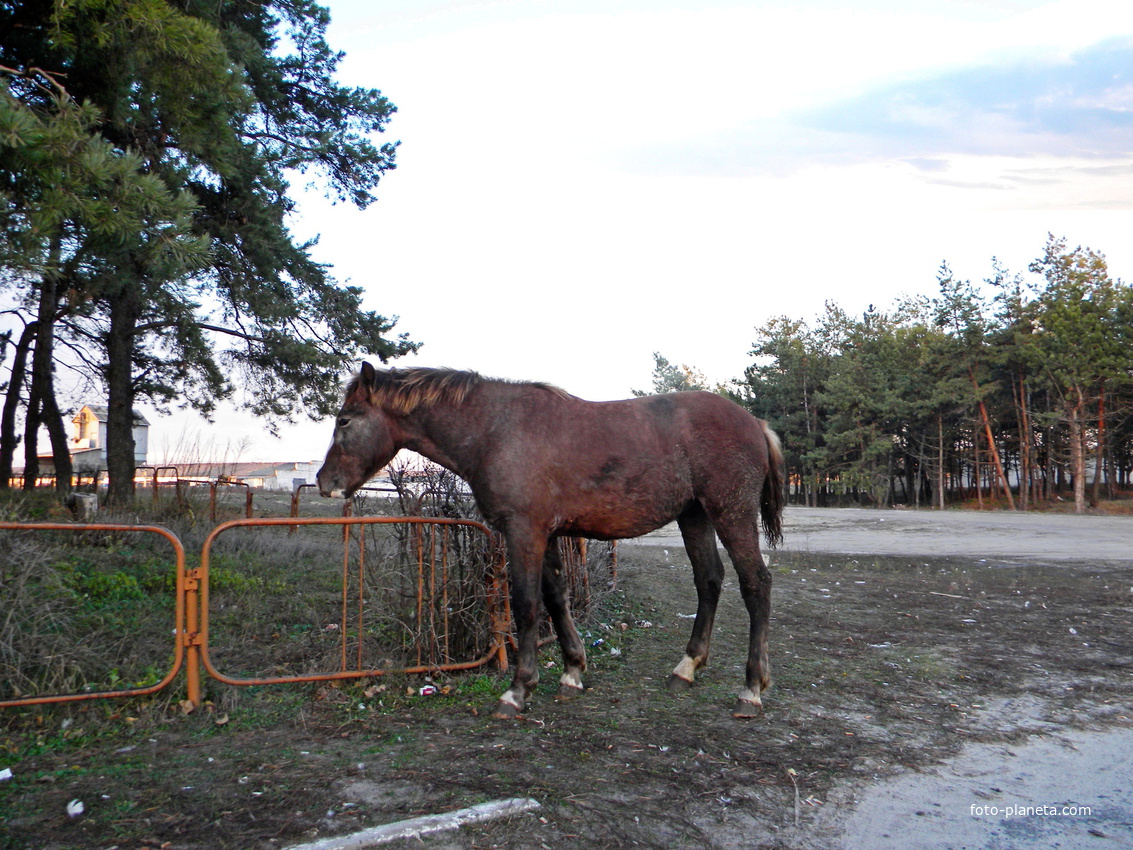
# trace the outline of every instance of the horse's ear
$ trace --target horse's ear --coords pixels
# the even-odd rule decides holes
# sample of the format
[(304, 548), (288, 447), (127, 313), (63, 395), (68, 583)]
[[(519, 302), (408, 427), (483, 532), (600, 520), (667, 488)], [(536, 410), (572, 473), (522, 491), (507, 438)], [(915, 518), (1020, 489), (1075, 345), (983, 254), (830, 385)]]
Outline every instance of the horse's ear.
[(360, 375), (362, 383), (370, 387), (374, 387), (377, 380), (376, 371), (372, 365), (368, 362), (363, 362), (361, 368)]

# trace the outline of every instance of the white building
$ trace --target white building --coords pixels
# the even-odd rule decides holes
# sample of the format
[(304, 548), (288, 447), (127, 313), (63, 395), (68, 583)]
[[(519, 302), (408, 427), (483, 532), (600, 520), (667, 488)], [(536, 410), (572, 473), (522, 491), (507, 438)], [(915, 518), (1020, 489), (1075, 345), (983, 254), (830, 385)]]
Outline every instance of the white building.
[(299, 484), (315, 484), (315, 476), (323, 461), (266, 463), (260, 462), (181, 463), (175, 465), (178, 475), (183, 478), (203, 480), (222, 478), (243, 483), (257, 489), (291, 491)]
[[(104, 406), (84, 405), (72, 421), (77, 427), (76, 436), (72, 438), (72, 461), (76, 473), (87, 474), (106, 469), (106, 453), (108, 408)], [(134, 421), (133, 430), (135, 466), (146, 466), (148, 451), (148, 434), (149, 422), (135, 409), (133, 413)]]

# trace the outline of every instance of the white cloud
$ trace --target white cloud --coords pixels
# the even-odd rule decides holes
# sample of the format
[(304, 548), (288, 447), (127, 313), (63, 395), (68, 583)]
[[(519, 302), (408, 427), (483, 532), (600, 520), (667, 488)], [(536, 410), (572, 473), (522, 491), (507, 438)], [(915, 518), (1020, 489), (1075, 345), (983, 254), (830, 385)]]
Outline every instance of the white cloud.
[[(649, 385), (653, 350), (723, 381), (743, 373), (755, 328), (779, 313), (810, 319), (829, 298), (854, 313), (872, 303), (885, 308), (901, 293), (934, 291), (937, 267), (947, 259), (960, 277), (982, 278), (994, 254), (1017, 272), (1041, 252), (1048, 230), (1107, 252), (1113, 274), (1133, 278), (1129, 81), (1125, 74), (1133, 7), (1104, 0), (916, 4), (887, 0), (707, 4), (691, 0), (535, 2), (331, 2), (334, 46), (347, 52), (342, 75), (350, 84), (380, 87), (400, 108), (387, 135), (404, 142), (377, 204), (362, 212), (306, 199), (295, 228), (303, 235), (323, 234), (317, 253), (343, 279), (366, 288), (369, 307), (401, 318), (399, 329), (426, 343), (416, 363), (477, 369), (488, 374), (550, 380), (589, 398), (612, 398)], [(287, 444), (264, 443), (249, 456), (304, 458), (329, 439), (329, 426), (302, 427)], [(225, 434), (260, 438), (256, 424), (231, 418)], [(1103, 54), (1104, 39), (1127, 52)]]

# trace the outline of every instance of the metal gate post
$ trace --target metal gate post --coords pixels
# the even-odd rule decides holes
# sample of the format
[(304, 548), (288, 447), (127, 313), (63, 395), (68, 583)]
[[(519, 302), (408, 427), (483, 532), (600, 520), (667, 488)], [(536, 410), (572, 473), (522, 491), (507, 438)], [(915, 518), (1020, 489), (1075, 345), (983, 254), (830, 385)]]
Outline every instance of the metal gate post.
[(200, 588), (202, 571), (199, 567), (186, 572), (184, 587), (184, 598), (185, 621), (184, 628), (179, 637), (185, 652), (187, 687), (187, 700), (196, 708), (200, 706), (202, 701), (201, 674), (202, 664), (201, 656), (200, 613)]

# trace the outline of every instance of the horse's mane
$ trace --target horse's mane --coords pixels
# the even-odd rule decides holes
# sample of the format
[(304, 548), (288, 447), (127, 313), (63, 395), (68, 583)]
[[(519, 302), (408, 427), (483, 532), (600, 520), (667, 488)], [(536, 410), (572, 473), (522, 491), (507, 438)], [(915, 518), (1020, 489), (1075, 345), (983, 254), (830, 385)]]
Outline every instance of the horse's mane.
[[(400, 414), (408, 414), (420, 407), (431, 407), (438, 404), (455, 405), (462, 403), (470, 392), (479, 385), (489, 383), (529, 386), (549, 391), (562, 397), (569, 397), (568, 393), (552, 385), (539, 382), (513, 381), (484, 377), (475, 371), (465, 371), (446, 368), (413, 367), (404, 369), (375, 370), (376, 379), (370, 394), (371, 403)], [(356, 388), (361, 378), (355, 377), (348, 386), (348, 394)]]

